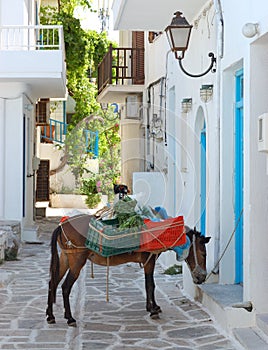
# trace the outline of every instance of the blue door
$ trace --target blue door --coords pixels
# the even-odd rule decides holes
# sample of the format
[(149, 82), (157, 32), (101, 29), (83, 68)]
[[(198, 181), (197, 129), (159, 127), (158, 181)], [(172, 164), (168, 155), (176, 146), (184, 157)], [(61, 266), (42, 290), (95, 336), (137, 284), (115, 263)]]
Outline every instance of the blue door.
[(243, 155), (244, 144), (243, 143), (243, 71), (242, 69), (236, 72), (235, 81), (236, 94), (235, 99), (235, 111), (234, 130), (235, 134), (234, 139), (234, 208), (235, 226), (238, 222), (238, 225), (235, 234), (235, 283), (243, 283), (243, 212), (242, 214), (243, 206), (243, 189), (244, 185), (243, 172), (244, 168)]
[(201, 188), (200, 195), (200, 228), (202, 235), (205, 235), (206, 225), (206, 124), (204, 120), (204, 123), (202, 131), (201, 129), (200, 140), (200, 190)]

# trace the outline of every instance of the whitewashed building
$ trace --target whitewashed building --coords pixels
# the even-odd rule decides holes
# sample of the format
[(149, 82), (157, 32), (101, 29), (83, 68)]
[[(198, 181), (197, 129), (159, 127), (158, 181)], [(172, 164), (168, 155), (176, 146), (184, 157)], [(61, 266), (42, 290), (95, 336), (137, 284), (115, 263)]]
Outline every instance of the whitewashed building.
[[(132, 161), (130, 171), (139, 173), (139, 182), (143, 175), (153, 191), (159, 194), (158, 200), (172, 216), (182, 214), (188, 226), (196, 226), (203, 234), (213, 237), (207, 247), (207, 266), (209, 278), (203, 286), (194, 286), (186, 266), (184, 270), (184, 291), (203, 303), (226, 330), (235, 332), (238, 338), (244, 331), (258, 338), (254, 330), (247, 328), (259, 326), (265, 331), (268, 311), (267, 293), (268, 283), (268, 247), (266, 218), (268, 213), (267, 148), (268, 129), (267, 125), (268, 100), (266, 94), (268, 82), (268, 2), (263, 0), (249, 1), (213, 0), (172, 0), (166, 1), (154, 0), (113, 0), (114, 29), (121, 31), (121, 46), (137, 47), (132, 32), (143, 32), (144, 62), (143, 79), (134, 80), (136, 66), (122, 61), (119, 65), (126, 71), (132, 69), (129, 81), (112, 79), (99, 89), (99, 102), (120, 102), (123, 128), (128, 124), (128, 131), (123, 139), (125, 145), (131, 137), (131, 157), (139, 160), (134, 166)], [(181, 11), (193, 27), (189, 44), (182, 62), (184, 69), (193, 74), (204, 73), (210, 64), (209, 51), (216, 56), (216, 72), (210, 72), (200, 77), (191, 77), (182, 72), (178, 60), (170, 49), (165, 31), (176, 11)], [(133, 129), (126, 112), (134, 101), (141, 104), (135, 115)], [(130, 181), (130, 175), (126, 173), (125, 182)], [(135, 173), (133, 179), (133, 189), (135, 189)]]
[(37, 101), (41, 98), (47, 99), (51, 97), (58, 98), (64, 98), (66, 93), (66, 76), (64, 43), (62, 26), (40, 26), (38, 22), (40, 1), (32, 0), (27, 1), (19, 0), (0, 0), (0, 145), (0, 217), (1, 223), (12, 221), (20, 222), (22, 230), (22, 241), (37, 241), (37, 228), (34, 221), (35, 190), (36, 172), (39, 162), (36, 156), (35, 114)]

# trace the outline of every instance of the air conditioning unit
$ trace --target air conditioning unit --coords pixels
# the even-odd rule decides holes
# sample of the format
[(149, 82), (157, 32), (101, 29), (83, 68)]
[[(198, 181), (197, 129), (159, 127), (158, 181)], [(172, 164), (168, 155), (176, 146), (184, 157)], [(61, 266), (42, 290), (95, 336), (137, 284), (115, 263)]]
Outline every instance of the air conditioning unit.
[(133, 119), (140, 119), (140, 109), (141, 105), (139, 100), (138, 95), (130, 95), (126, 97), (126, 118)]
[(268, 113), (264, 113), (258, 117), (258, 151), (263, 152), (268, 152)]

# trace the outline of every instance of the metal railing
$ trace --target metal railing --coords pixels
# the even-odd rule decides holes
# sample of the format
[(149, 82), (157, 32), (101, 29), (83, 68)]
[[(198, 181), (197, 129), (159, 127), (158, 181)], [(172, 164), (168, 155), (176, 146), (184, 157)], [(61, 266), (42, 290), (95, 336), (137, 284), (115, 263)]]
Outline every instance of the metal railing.
[(49, 124), (45, 126), (41, 127), (41, 140), (46, 141), (50, 140), (51, 142), (64, 143), (64, 137), (66, 134), (68, 124), (64, 123), (64, 122), (52, 119), (49, 119)]
[[(41, 126), (41, 141), (45, 142), (54, 143), (58, 143), (63, 144), (65, 140), (65, 136), (67, 131), (67, 124), (61, 121), (50, 119), (49, 124)], [(93, 131), (85, 129), (84, 131), (85, 143), (85, 153), (91, 153), (94, 159), (98, 158), (99, 152), (99, 135), (98, 131)]]
[(114, 48), (110, 46), (108, 51), (101, 62), (98, 67), (98, 95), (108, 85), (119, 85), (140, 84), (144, 84), (144, 49), (138, 48)]
[(85, 129), (84, 131), (85, 137), (86, 149), (86, 153), (90, 153), (92, 154), (94, 159), (97, 158), (98, 158), (99, 152), (99, 135), (98, 131), (93, 132), (93, 131)]
[(52, 25), (25, 26), (18, 26), (15, 25), (11, 26), (0, 26), (0, 50), (63, 50), (64, 52), (64, 42), (63, 27), (59, 25), (52, 26)]

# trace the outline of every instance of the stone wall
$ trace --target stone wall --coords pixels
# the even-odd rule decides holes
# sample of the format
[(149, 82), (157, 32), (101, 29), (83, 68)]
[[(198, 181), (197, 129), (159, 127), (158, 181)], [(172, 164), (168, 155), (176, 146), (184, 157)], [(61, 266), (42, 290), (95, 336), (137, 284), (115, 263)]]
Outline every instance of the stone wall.
[(19, 221), (12, 221), (0, 220), (0, 262), (3, 262), (5, 260), (15, 260), (17, 256), (19, 250), (21, 239), (21, 226)]

